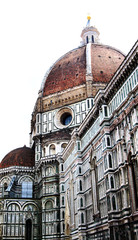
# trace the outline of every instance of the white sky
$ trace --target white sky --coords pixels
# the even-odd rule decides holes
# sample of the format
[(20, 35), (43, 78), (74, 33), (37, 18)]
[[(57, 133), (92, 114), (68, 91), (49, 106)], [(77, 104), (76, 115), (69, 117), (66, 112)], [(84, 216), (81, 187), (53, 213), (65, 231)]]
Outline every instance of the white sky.
[(38, 91), (46, 71), (57, 59), (70, 50), (79, 46), (80, 42), (80, 35), (83, 27), (86, 26), (88, 12), (92, 16), (91, 24), (97, 27), (100, 32), (100, 38), (101, 42), (119, 49), (123, 52), (127, 54), (137, 39), (137, 14), (138, 4), (137, 0), (76, 0), (5, 0), (0, 0), (0, 110), (1, 114), (0, 119), (0, 161), (10, 151), (14, 149), (25, 145), (29, 146), (29, 138), (31, 114), (36, 100)]

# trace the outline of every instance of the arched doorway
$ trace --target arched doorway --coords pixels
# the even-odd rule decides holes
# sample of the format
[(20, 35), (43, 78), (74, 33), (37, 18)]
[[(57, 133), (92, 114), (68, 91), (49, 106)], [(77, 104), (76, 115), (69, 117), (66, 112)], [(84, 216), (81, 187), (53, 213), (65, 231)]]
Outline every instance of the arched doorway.
[(27, 219), (26, 221), (25, 234), (25, 240), (32, 240), (32, 223), (31, 219)]

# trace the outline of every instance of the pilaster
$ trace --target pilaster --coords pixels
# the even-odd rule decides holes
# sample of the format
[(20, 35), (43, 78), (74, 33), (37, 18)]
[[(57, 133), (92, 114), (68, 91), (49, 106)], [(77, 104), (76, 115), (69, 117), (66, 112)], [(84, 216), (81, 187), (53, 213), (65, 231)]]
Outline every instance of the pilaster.
[(92, 84), (93, 80), (92, 71), (91, 56), (91, 43), (88, 43), (86, 46), (86, 85), (87, 97), (92, 97)]

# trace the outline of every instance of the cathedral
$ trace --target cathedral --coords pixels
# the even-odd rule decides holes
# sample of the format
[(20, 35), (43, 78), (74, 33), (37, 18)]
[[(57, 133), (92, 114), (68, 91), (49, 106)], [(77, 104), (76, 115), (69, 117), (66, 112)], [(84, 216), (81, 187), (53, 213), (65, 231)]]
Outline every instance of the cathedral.
[(105, 240), (138, 240), (138, 93), (137, 41), (126, 56), (121, 51), (110, 46), (101, 44), (99, 40), (99, 33), (95, 26), (91, 26), (90, 16), (88, 16), (86, 26), (82, 31), (81, 36), (82, 40), (79, 47), (70, 51), (58, 59), (49, 69), (44, 76), (31, 117), (30, 140), (30, 147), (23, 146), (10, 152), (1, 160), (0, 167), (0, 240)]

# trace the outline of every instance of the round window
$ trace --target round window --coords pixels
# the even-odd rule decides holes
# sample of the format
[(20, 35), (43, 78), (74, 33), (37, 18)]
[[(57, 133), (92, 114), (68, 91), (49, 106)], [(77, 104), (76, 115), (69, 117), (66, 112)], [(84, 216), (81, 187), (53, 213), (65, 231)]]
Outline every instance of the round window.
[(71, 108), (66, 107), (61, 109), (56, 113), (55, 118), (55, 123), (56, 127), (61, 129), (67, 127), (72, 123), (73, 119), (73, 112)]
[(69, 125), (72, 120), (72, 115), (71, 114), (67, 112), (68, 113), (64, 112), (66, 113), (62, 113), (64, 114), (62, 115), (60, 120), (62, 124), (66, 126)]

